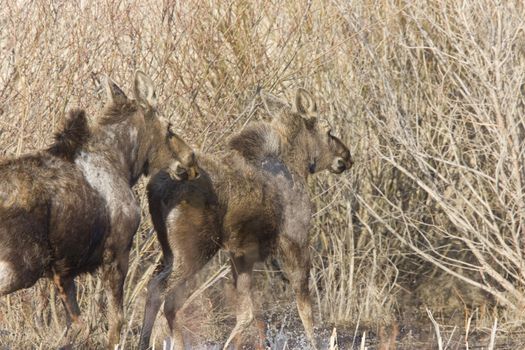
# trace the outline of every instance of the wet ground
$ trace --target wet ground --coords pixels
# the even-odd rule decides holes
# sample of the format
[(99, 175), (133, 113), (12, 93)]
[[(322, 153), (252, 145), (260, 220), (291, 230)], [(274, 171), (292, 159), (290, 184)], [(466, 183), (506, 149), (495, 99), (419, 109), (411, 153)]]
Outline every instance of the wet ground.
[[(377, 330), (358, 330), (342, 327), (328, 326), (316, 329), (316, 335), (320, 349), (334, 349), (345, 350), (356, 349), (379, 350), (393, 349), (404, 350), (412, 350), (439, 349), (439, 344), (435, 331), (429, 320), (428, 324), (422, 324), (407, 326), (400, 326), (395, 337), (395, 343), (388, 347), (382, 343)], [(311, 348), (299, 319), (295, 312), (291, 311), (281, 316), (276, 314), (266, 315), (265, 349), (276, 350), (302, 350)], [(454, 350), (470, 349), (475, 350), (489, 349), (490, 339), (490, 329), (480, 330), (469, 333), (466, 339), (464, 330), (456, 326), (440, 326), (440, 333), (443, 349)], [(493, 350), (516, 350), (525, 349), (525, 333), (516, 332), (506, 333), (497, 331)], [(193, 344), (188, 344), (187, 349), (210, 350), (217, 350), (222, 349), (222, 342), (205, 342), (196, 343), (194, 339), (186, 339)], [(243, 349), (257, 349), (253, 342), (257, 335), (252, 331), (243, 344)], [(387, 334), (392, 330), (388, 329)]]

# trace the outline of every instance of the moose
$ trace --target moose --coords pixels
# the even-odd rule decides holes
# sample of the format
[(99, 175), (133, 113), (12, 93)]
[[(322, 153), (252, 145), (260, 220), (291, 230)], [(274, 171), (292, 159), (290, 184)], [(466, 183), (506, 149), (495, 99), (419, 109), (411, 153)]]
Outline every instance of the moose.
[(113, 350), (119, 342), (123, 318), (123, 286), (128, 268), (128, 259), (133, 237), (138, 228), (141, 216), (140, 207), (131, 189), (142, 174), (154, 175), (161, 171), (174, 180), (192, 179), (199, 175), (193, 150), (178, 136), (171, 131), (169, 122), (158, 116), (156, 94), (152, 80), (141, 71), (136, 71), (134, 81), (134, 99), (129, 99), (118, 85), (108, 77), (105, 86), (108, 100), (104, 109), (91, 128), (83, 111), (73, 111), (66, 120), (63, 130), (55, 135), (55, 142), (48, 149), (0, 162), (0, 297), (20, 289), (31, 287), (41, 277), (51, 278), (56, 286), (70, 322), (80, 323), (80, 311), (77, 302), (74, 278), (80, 274), (94, 271), (101, 266), (108, 298), (108, 313), (109, 325), (108, 348)]
[(310, 257), (308, 251), (308, 240), (312, 210), (307, 188), (308, 175), (325, 170), (339, 174), (351, 167), (352, 161), (350, 151), (341, 140), (333, 135), (326, 121), (317, 117), (317, 105), (311, 94), (303, 89), (298, 89), (294, 108), (284, 104), (269, 122), (253, 122), (229, 140), (228, 151), (220, 158), (197, 153), (200, 177), (189, 181), (178, 181), (161, 171), (151, 178), (147, 186), (150, 215), (163, 253), (162, 262), (149, 283), (139, 347), (147, 350), (156, 317), (162, 302), (175, 349), (185, 349), (181, 325), (176, 316), (185, 300), (184, 282), (197, 272), (221, 249), (229, 253), (238, 308), (236, 312), (236, 324), (225, 344), (225, 350), (233, 340), (238, 347), (240, 335), (254, 319), (254, 309), (251, 297), (252, 275), (254, 264), (272, 256), (280, 258), (284, 271), (294, 290), (299, 314), (309, 340), (315, 348), (312, 308), (309, 287)]

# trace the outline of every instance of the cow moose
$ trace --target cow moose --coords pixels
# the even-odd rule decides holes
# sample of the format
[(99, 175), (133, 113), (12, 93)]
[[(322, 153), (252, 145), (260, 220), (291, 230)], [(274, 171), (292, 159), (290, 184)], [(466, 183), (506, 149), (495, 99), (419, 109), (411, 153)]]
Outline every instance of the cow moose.
[(129, 99), (115, 82), (108, 78), (105, 84), (108, 100), (103, 111), (91, 128), (83, 111), (73, 111), (67, 119), (63, 130), (55, 135), (55, 143), (47, 149), (19, 157), (0, 161), (0, 296), (34, 285), (39, 278), (47, 277), (52, 279), (58, 290), (70, 321), (80, 322), (80, 311), (77, 302), (74, 278), (80, 274), (94, 271), (101, 266), (108, 297), (108, 316), (109, 322), (108, 349), (114, 349), (119, 342), (123, 318), (123, 286), (128, 268), (128, 258), (134, 235), (138, 228), (141, 216), (140, 206), (131, 189), (142, 174), (154, 175), (161, 170), (174, 180), (193, 179), (198, 175), (194, 152), (183, 140), (171, 131), (169, 123), (158, 116), (155, 90), (151, 79), (139, 70), (134, 79), (134, 99)]
[(175, 180), (162, 171), (151, 178), (147, 187), (150, 213), (163, 254), (161, 265), (149, 284), (140, 341), (140, 349), (148, 349), (155, 318), (162, 303), (175, 349), (184, 349), (182, 329), (176, 314), (185, 301), (184, 282), (198, 271), (221, 249), (229, 252), (238, 306), (236, 324), (225, 344), (224, 349), (255, 319), (251, 296), (253, 265), (273, 255), (279, 258), (295, 293), (299, 314), (310, 342), (315, 348), (312, 309), (309, 287), (310, 258), (308, 244), (312, 207), (307, 188), (307, 179), (310, 174), (326, 170), (339, 174), (351, 167), (352, 161), (349, 150), (338, 137), (333, 136), (325, 120), (317, 117), (317, 106), (309, 91), (298, 89), (294, 108), (283, 106), (269, 122), (253, 122), (229, 140), (229, 150), (219, 158), (204, 154), (197, 154), (200, 177), (189, 181)]

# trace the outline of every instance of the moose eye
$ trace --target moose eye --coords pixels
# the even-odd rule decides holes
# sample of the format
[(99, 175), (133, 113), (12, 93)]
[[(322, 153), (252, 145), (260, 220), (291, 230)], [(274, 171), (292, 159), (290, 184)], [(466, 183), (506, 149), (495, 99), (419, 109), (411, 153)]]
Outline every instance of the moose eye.
[(172, 138), (175, 134), (172, 130), (172, 128), (171, 130), (172, 124), (170, 123), (168, 123), (167, 132), (167, 136), (168, 138)]

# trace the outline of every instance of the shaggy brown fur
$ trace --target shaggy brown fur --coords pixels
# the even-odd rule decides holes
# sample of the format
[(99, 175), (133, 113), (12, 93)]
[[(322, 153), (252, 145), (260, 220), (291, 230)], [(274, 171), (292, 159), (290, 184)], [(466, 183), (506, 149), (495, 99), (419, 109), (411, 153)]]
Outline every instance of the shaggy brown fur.
[(237, 323), (224, 348), (253, 320), (254, 312), (250, 293), (252, 266), (273, 254), (279, 257), (296, 294), (298, 309), (308, 337), (314, 345), (312, 310), (308, 287), (310, 263), (308, 251), (308, 235), (312, 210), (307, 190), (307, 177), (316, 171), (328, 170), (338, 174), (349, 168), (352, 163), (349, 149), (326, 128), (316, 116), (316, 106), (310, 94), (299, 89), (295, 113), (286, 108), (270, 122), (253, 123), (229, 140), (230, 151), (220, 159), (204, 155), (198, 155), (201, 177), (192, 181), (173, 181), (161, 172), (150, 180), (147, 188), (151, 216), (163, 251), (163, 264), (149, 285), (140, 345), (142, 349), (148, 348), (150, 335), (160, 304), (164, 300), (164, 311), (177, 349), (184, 349), (181, 326), (175, 315), (185, 300), (183, 283), (200, 269), (222, 248), (230, 253), (238, 304)]
[(85, 111), (77, 109), (70, 112), (68, 118), (65, 120), (63, 129), (54, 135), (55, 142), (48, 148), (48, 152), (53, 155), (69, 161), (74, 161), (74, 159), (80, 149), (90, 137), (90, 132), (87, 119), (85, 113)]
[(123, 318), (123, 284), (127, 272), (129, 251), (141, 217), (140, 207), (131, 189), (139, 177), (148, 171), (153, 174), (161, 170), (178, 180), (195, 178), (197, 171), (193, 150), (169, 130), (168, 123), (156, 116), (156, 101), (152, 81), (143, 73), (137, 72), (135, 79), (135, 101), (129, 100), (119, 87), (109, 79), (106, 87), (109, 101), (104, 112), (91, 132), (88, 133), (84, 112), (73, 112), (53, 145), (46, 151), (0, 162), (0, 296), (31, 286), (41, 277), (52, 277), (69, 316), (74, 321), (79, 321), (80, 312), (76, 299), (74, 279), (79, 274), (92, 271), (101, 266), (108, 296), (109, 340), (108, 348), (113, 350), (119, 341)]

